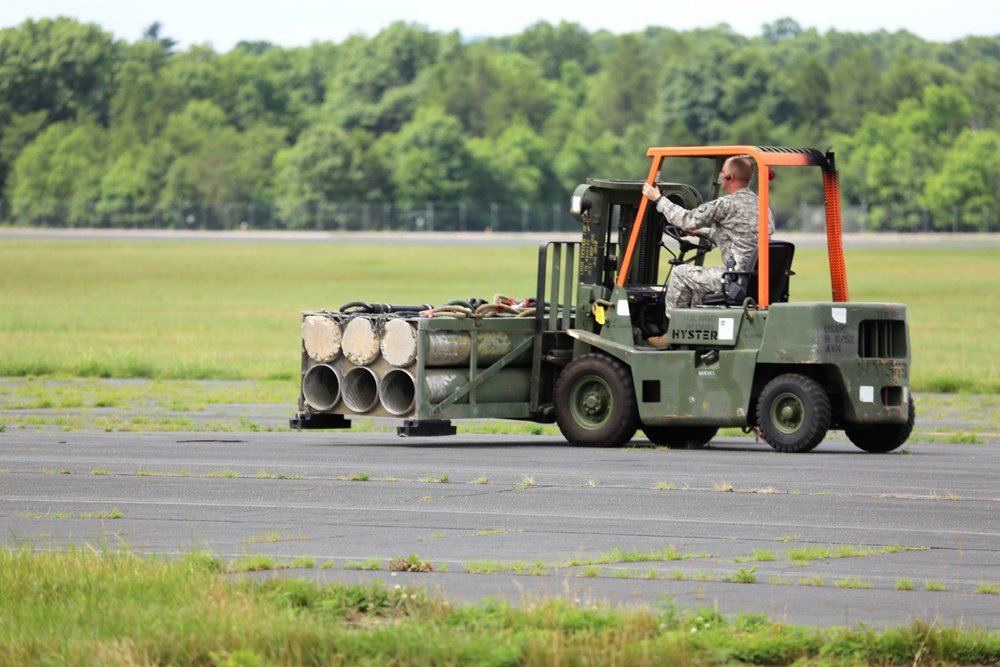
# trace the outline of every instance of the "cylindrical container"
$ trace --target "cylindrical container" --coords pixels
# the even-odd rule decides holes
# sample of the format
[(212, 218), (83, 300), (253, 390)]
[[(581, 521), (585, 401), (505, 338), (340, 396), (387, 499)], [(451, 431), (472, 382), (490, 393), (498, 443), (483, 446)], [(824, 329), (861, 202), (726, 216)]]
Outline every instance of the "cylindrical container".
[(414, 377), (410, 372), (402, 369), (392, 369), (384, 375), (379, 386), (379, 396), (383, 408), (391, 414), (398, 416), (406, 415), (414, 409), (416, 388)]
[[(425, 367), (434, 367), (460, 366), (469, 364), (472, 347), (472, 339), (469, 333), (457, 331), (433, 331), (428, 335), (428, 350)], [(476, 337), (477, 366), (489, 366), (503, 357), (528, 334), (514, 339), (509, 333), (501, 331), (478, 331)], [(526, 353), (515, 360), (514, 363), (524, 363), (530, 360), (530, 354)]]
[(391, 365), (401, 368), (409, 366), (416, 362), (417, 354), (417, 335), (416, 328), (407, 321), (400, 319), (394, 319), (386, 322), (380, 345), (380, 350), (383, 358)]
[[(476, 388), (476, 403), (506, 403), (525, 402), (530, 399), (531, 373), (530, 368), (504, 368)], [(469, 372), (463, 369), (428, 369), (425, 374), (424, 385), (427, 392), (426, 400), (431, 403), (438, 403), (469, 382)], [(469, 403), (469, 392), (456, 401), (462, 403)]]
[(308, 315), (303, 320), (301, 327), (301, 336), (305, 352), (313, 360), (319, 362), (327, 362), (335, 360), (340, 355), (342, 336), (340, 326), (330, 318), (322, 315)]
[(373, 320), (366, 317), (354, 317), (348, 322), (343, 331), (341, 345), (343, 353), (352, 363), (361, 366), (368, 365), (380, 355), (380, 336)]
[(379, 397), (379, 379), (375, 372), (366, 367), (360, 366), (351, 369), (344, 375), (342, 385), (342, 398), (346, 406), (354, 412), (363, 413), (368, 411), (378, 405)]
[(314, 409), (320, 411), (332, 410), (340, 400), (342, 380), (339, 372), (331, 366), (324, 364), (314, 366), (307, 371), (303, 378), (302, 385), (302, 391), (305, 401)]

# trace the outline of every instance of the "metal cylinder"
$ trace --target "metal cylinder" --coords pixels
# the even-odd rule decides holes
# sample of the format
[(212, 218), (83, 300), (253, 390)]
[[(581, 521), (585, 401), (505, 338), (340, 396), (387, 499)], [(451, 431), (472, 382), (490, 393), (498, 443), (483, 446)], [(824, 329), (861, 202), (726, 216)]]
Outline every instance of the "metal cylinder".
[[(524, 402), (530, 400), (531, 372), (530, 368), (504, 368), (476, 388), (476, 403), (501, 403)], [(469, 382), (469, 371), (457, 369), (428, 369), (425, 374), (424, 383), (427, 393), (426, 401), (436, 403), (442, 401), (455, 391)], [(470, 394), (466, 393), (456, 403), (468, 403)]]
[(380, 355), (380, 335), (374, 321), (366, 317), (355, 317), (348, 322), (343, 331), (341, 347), (344, 355), (353, 363), (360, 366), (368, 365)]
[(379, 386), (379, 395), (383, 408), (391, 414), (401, 416), (408, 414), (414, 409), (416, 389), (414, 377), (409, 371), (398, 369), (392, 369), (384, 375)]
[[(425, 367), (441, 367), (469, 365), (472, 349), (472, 338), (469, 333), (456, 331), (434, 331), (428, 335), (428, 348)], [(515, 339), (505, 331), (478, 331), (476, 337), (477, 366), (487, 366), (493, 364), (507, 354), (524, 336)], [(518, 358), (514, 363), (528, 362), (531, 356), (526, 353)]]
[(330, 318), (322, 315), (308, 315), (303, 320), (301, 327), (301, 336), (305, 353), (313, 360), (319, 362), (327, 362), (335, 360), (340, 354), (342, 336), (340, 326)]
[[(472, 334), (462, 331), (428, 331), (427, 335), (428, 345), (425, 367), (468, 366), (472, 350)], [(386, 323), (380, 346), (381, 355), (392, 365), (401, 368), (409, 367), (416, 362), (418, 351), (418, 336), (416, 326), (404, 320), (391, 320)], [(504, 331), (477, 331), (476, 338), (477, 366), (489, 366), (504, 356), (527, 335), (516, 338)], [(530, 355), (526, 353), (513, 362), (517, 364), (530, 362)]]
[(336, 406), (341, 397), (341, 390), (342, 380), (339, 372), (331, 366), (324, 364), (319, 364), (309, 369), (303, 377), (302, 386), (302, 391), (305, 401), (314, 409), (320, 411), (330, 410)]
[(397, 319), (386, 322), (380, 345), (380, 350), (383, 357), (389, 364), (401, 368), (409, 366), (416, 362), (417, 354), (417, 334), (415, 326), (402, 319)]
[(367, 412), (376, 406), (379, 400), (379, 379), (375, 372), (366, 367), (361, 366), (353, 368), (347, 372), (343, 379), (342, 386), (342, 397), (345, 405), (354, 412), (361, 413)]

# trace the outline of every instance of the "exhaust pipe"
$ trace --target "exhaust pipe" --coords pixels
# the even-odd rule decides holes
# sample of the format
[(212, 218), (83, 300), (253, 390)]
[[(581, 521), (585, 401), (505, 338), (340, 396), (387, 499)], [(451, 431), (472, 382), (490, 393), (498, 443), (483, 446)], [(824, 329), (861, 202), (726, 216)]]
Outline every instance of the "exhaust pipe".
[(361, 413), (367, 412), (379, 404), (379, 378), (370, 368), (358, 366), (352, 369), (344, 376), (342, 393), (345, 405), (354, 412)]
[(341, 377), (339, 372), (331, 366), (324, 364), (319, 364), (309, 369), (304, 376), (302, 383), (302, 391), (305, 401), (314, 409), (320, 411), (328, 411), (335, 407), (341, 398)]
[(385, 410), (396, 416), (402, 416), (414, 410), (416, 388), (414, 376), (410, 372), (400, 369), (393, 369), (385, 374), (379, 387), (379, 397)]

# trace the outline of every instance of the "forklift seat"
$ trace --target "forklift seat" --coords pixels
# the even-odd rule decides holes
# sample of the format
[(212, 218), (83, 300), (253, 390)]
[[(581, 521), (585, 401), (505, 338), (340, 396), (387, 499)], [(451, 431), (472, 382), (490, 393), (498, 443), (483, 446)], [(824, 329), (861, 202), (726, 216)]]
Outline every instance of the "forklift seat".
[[(758, 253), (755, 247), (748, 258), (746, 270), (738, 271), (729, 270), (724, 273), (724, 288), (722, 292), (706, 294), (702, 299), (702, 305), (716, 305), (737, 306), (742, 305), (747, 296), (756, 297), (758, 285), (757, 263)], [(795, 274), (791, 269), (794, 252), (794, 244), (786, 241), (772, 240), (769, 243), (769, 293), (771, 303), (787, 302), (789, 298), (789, 277)]]

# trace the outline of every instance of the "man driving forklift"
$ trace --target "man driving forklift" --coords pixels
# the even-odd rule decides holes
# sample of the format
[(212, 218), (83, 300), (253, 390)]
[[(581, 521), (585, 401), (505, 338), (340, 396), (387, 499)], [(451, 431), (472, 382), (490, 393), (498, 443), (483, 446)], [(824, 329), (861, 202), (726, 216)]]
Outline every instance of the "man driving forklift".
[[(720, 291), (725, 272), (745, 270), (748, 257), (758, 246), (758, 196), (749, 187), (754, 171), (751, 160), (743, 156), (732, 156), (725, 161), (718, 176), (718, 183), (728, 194), (703, 204), (694, 210), (688, 210), (669, 201), (656, 186), (646, 183), (642, 187), (643, 195), (652, 201), (667, 221), (689, 235), (698, 235), (702, 230), (719, 247), (725, 266), (701, 266), (686, 264), (675, 266), (669, 280), (665, 297), (665, 315), (668, 321), (674, 308), (700, 305), (703, 295)], [(657, 348), (668, 348), (667, 333), (647, 338), (647, 344)], [(773, 215), (769, 209), (769, 236), (774, 233)]]

